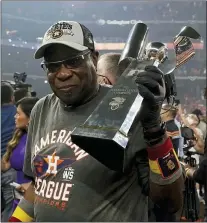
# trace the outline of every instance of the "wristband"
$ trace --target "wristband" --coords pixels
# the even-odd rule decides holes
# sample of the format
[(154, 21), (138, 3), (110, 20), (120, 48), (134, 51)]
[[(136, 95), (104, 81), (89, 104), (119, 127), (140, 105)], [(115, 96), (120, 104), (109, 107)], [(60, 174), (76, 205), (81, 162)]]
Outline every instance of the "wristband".
[(152, 141), (156, 139), (160, 138), (164, 136), (166, 132), (166, 128), (165, 130), (166, 125), (165, 123), (161, 123), (159, 127), (159, 130), (155, 132), (150, 132), (146, 129), (143, 129), (144, 137), (146, 141)]
[(152, 147), (162, 142), (164, 138), (162, 135), (161, 137), (150, 141), (146, 141), (146, 144), (150, 147)]
[(155, 160), (159, 158), (163, 157), (169, 153), (173, 148), (172, 142), (170, 138), (167, 138), (164, 142), (163, 144), (152, 147), (147, 148), (148, 156), (149, 159), (151, 160)]
[(172, 142), (171, 142), (170, 138), (167, 138), (163, 144), (152, 148), (148, 148), (147, 150), (148, 152), (149, 164), (151, 172), (157, 175), (161, 176), (162, 179), (168, 179), (174, 175), (180, 168), (180, 165), (176, 154), (173, 148)]
[(19, 203), (11, 217), (10, 216), (9, 222), (32, 222), (34, 218), (33, 215), (34, 217), (34, 205), (28, 201), (24, 198), (22, 198)]

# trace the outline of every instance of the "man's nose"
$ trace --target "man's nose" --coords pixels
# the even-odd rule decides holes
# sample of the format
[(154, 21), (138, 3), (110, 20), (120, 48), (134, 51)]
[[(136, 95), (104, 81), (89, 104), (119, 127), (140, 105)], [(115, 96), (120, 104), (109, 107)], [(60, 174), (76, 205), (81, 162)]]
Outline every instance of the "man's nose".
[(59, 80), (63, 81), (67, 79), (72, 77), (73, 74), (71, 70), (67, 68), (62, 64), (59, 70), (58, 71), (56, 76)]

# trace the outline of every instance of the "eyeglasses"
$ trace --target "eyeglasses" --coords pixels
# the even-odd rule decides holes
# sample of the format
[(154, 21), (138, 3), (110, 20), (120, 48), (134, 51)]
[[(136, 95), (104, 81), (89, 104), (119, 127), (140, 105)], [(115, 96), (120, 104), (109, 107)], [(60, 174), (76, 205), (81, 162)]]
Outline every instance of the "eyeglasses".
[(114, 85), (112, 83), (107, 76), (101, 75), (99, 73), (98, 78), (98, 83), (101, 84)]
[(81, 66), (85, 58), (89, 55), (91, 51), (89, 50), (87, 50), (80, 55), (64, 60), (60, 61), (50, 62), (43, 61), (41, 64), (41, 68), (47, 73), (55, 73), (59, 70), (63, 64), (66, 68), (70, 69), (71, 68), (77, 68)]

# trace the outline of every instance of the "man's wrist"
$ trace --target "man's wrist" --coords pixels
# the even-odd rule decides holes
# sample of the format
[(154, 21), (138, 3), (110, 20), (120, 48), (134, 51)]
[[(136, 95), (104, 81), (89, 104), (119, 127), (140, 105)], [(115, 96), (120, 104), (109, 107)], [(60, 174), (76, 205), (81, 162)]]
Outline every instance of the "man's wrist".
[(163, 123), (159, 121), (159, 122), (146, 126), (144, 126), (144, 130), (147, 132), (156, 132), (158, 131), (163, 127), (161, 126)]
[(151, 122), (145, 121), (147, 122), (143, 123), (143, 127), (146, 131), (153, 132), (154, 132), (160, 129), (160, 125), (162, 124), (161, 120), (154, 121), (154, 120)]
[(165, 127), (165, 123), (161, 123), (149, 129), (144, 128), (144, 137), (149, 147), (152, 147), (156, 145), (162, 144), (167, 138)]
[(150, 140), (146, 141), (147, 145), (151, 148), (153, 148), (157, 146), (161, 145), (165, 142), (168, 137), (167, 134), (165, 134), (160, 137), (154, 140), (148, 141)]

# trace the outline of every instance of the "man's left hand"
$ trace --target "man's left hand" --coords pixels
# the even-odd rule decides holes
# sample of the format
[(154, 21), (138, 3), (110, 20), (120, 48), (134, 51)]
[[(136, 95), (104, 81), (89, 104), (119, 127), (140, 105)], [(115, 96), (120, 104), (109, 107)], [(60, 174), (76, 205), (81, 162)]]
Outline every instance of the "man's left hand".
[(141, 113), (141, 120), (142, 124), (145, 129), (148, 129), (156, 127), (160, 125), (160, 113), (163, 101), (164, 101), (166, 92), (165, 86), (164, 77), (163, 73), (157, 67), (153, 66), (146, 66), (144, 71), (138, 74), (138, 75), (135, 81), (138, 87), (139, 92), (140, 94), (144, 99), (142, 104)]

